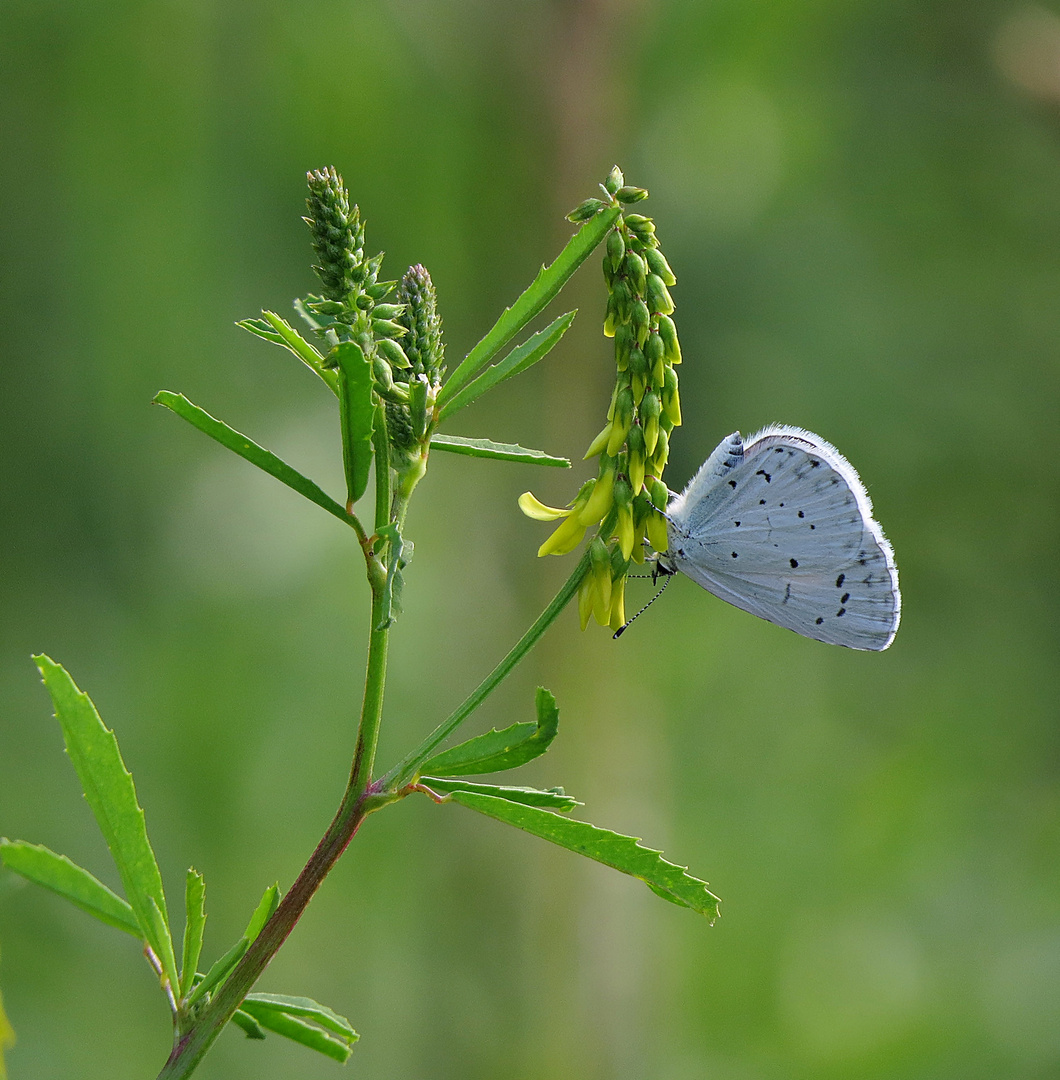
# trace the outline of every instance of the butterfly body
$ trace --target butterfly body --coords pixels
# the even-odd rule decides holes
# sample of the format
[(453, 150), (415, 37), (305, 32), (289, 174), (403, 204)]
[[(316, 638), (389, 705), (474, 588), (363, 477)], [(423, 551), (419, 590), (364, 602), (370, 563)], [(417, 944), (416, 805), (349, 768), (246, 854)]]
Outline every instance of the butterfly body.
[(900, 595), (893, 551), (872, 514), (871, 500), (852, 465), (830, 444), (810, 432), (792, 427), (772, 425), (743, 442), (738, 431), (721, 442), (680, 495), (667, 506), (669, 550), (658, 559), (663, 570), (680, 571), (717, 596), (746, 611), (816, 640), (862, 650), (883, 650), (892, 643), (900, 620)]

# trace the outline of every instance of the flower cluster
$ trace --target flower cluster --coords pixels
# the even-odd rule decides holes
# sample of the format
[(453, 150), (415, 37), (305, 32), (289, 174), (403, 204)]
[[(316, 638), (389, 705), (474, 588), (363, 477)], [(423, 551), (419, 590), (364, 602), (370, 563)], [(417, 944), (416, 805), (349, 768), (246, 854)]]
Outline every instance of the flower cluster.
[[(548, 508), (527, 491), (520, 499), (520, 507), (527, 516), (540, 520), (563, 520), (539, 550), (539, 555), (568, 553), (580, 544), (589, 528), (601, 526), (589, 546), (590, 568), (579, 589), (579, 609), (583, 630), (590, 616), (617, 631), (625, 622), (624, 586), (631, 562), (644, 563), (644, 540), (661, 553), (668, 545), (664, 512), (669, 492), (661, 477), (668, 457), (670, 431), (681, 422), (676, 365), (682, 361), (668, 288), (677, 281), (659, 247), (652, 219), (629, 212), (620, 218), (607, 238), (603, 270), (609, 291), (604, 328), (605, 335), (614, 339), (617, 378), (604, 428), (591, 444), (584, 458), (600, 457), (598, 477), (585, 483), (567, 509)], [(627, 187), (616, 165), (603, 186), (609, 201), (587, 200), (570, 215), (572, 220), (585, 220), (607, 205), (636, 203), (648, 195), (643, 189)]]
[(304, 219), (312, 231), (312, 243), (320, 263), (312, 267), (322, 282), (323, 296), (308, 296), (301, 310), (311, 325), (331, 346), (341, 341), (355, 341), (373, 365), (373, 375), (377, 390), (385, 400), (407, 403), (408, 389), (395, 383), (394, 372), (408, 370), (412, 365), (400, 342), (408, 331), (401, 321), (405, 304), (385, 301), (398, 282), (378, 280), (384, 253), (365, 258), (365, 227), (356, 205), (351, 206), (343, 180), (334, 167), (307, 173), (309, 192), (307, 200), (308, 215)]

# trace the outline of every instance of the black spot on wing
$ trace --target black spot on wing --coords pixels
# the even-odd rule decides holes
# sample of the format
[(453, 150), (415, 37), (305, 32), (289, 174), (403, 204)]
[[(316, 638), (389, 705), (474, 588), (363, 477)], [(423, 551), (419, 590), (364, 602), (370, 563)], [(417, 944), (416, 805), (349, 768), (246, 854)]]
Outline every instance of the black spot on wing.
[(737, 486), (737, 484), (735, 480), (731, 480), (727, 482), (731, 488), (735, 490)]
[(823, 624), (824, 619), (821, 617), (819, 617), (815, 619), (815, 624), (819, 626), (819, 625)]
[(836, 580), (836, 587), (839, 588), (841, 587), (845, 579), (845, 574), (840, 573)]
[(792, 568), (797, 568), (799, 564), (795, 558), (791, 558), (789, 561)]
[(771, 483), (771, 475), (764, 470), (759, 469), (755, 475), (762, 475), (765, 479), (766, 483)]

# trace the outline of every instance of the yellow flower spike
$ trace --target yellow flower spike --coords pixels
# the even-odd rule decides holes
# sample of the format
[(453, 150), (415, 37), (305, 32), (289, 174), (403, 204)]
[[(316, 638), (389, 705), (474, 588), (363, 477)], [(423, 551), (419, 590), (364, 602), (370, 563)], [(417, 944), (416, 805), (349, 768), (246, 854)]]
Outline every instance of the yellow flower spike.
[(582, 460), (587, 460), (594, 456), (601, 453), (606, 447), (610, 438), (613, 424), (609, 421), (602, 431), (593, 440), (585, 454)]
[(647, 538), (653, 549), (660, 554), (665, 553), (669, 546), (669, 541), (665, 518), (656, 510), (651, 510), (647, 518), (646, 525)]
[(610, 509), (613, 502), (613, 490), (616, 473), (615, 463), (606, 457), (602, 457), (600, 474), (595, 483), (590, 496), (577, 512), (575, 516), (581, 525), (588, 527), (601, 521)]
[(550, 554), (557, 555), (562, 555), (574, 550), (581, 542), (587, 529), (572, 515), (562, 522), (545, 542), (538, 548), (538, 556), (542, 557)]
[(546, 521), (567, 517), (571, 513), (570, 509), (562, 509), (554, 508), (540, 502), (531, 492), (527, 491), (519, 497), (518, 504), (522, 512), (528, 517), (535, 520)]
[(578, 590), (578, 604), (580, 627), (583, 632), (586, 628), (593, 610), (596, 593), (592, 576), (588, 573), (582, 580)]

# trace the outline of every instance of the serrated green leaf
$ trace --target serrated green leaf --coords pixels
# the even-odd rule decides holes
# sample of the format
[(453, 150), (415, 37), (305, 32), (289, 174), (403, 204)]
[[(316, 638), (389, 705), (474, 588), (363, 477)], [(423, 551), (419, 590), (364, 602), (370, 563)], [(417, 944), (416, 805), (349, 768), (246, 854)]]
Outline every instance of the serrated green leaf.
[(561, 817), (542, 809), (518, 804), (505, 799), (463, 791), (453, 791), (452, 800), (644, 881), (653, 891), (674, 903), (705, 915), (713, 922), (719, 914), (719, 899), (707, 889), (707, 883), (692, 876), (683, 868), (664, 859), (658, 851), (642, 846), (637, 839), (599, 828), (588, 823)]
[(311, 481), (281, 459), (246, 436), (210, 415), (182, 395), (163, 390), (157, 393), (152, 402), (167, 408), (213, 439), (346, 523), (352, 525), (351, 519), (342, 506)]
[(319, 1025), (347, 1039), (356, 1040), (358, 1035), (349, 1021), (332, 1010), (307, 997), (256, 993), (248, 994), (245, 1003), (250, 1001), (263, 1009), (271, 1009), (310, 1019)]
[(447, 793), (475, 794), (532, 807), (542, 807), (563, 812), (567, 812), (582, 804), (565, 793), (562, 788), (548, 789), (537, 789), (528, 787), (479, 784), (452, 779), (422, 776), (421, 783), (432, 790)]
[(204, 877), (193, 869), (189, 868), (186, 879), (185, 911), (186, 919), (183, 942), (180, 990), (180, 998), (186, 997), (192, 986), (202, 949), (205, 919), (204, 901), (205, 897), (205, 888)]
[(339, 376), (339, 395), (344, 467), (347, 483), (349, 505), (356, 503), (366, 491), (372, 457), (372, 440), (375, 410), (373, 399), (373, 384), (372, 365), (356, 342), (343, 341), (333, 348), (326, 362), (337, 367)]
[(34, 657), (50, 695), (62, 729), (67, 751), (78, 775), (84, 792), (117, 867), (129, 903), (145, 939), (157, 957), (172, 987), (179, 985), (160, 872), (146, 832), (144, 814), (137, 801), (132, 777), (125, 767), (113, 732), (105, 727), (89, 697), (80, 690), (63, 668), (45, 655)]
[(29, 880), (58, 894), (101, 921), (143, 941), (144, 935), (129, 904), (86, 870), (75, 864), (65, 856), (57, 854), (43, 846), (0, 838), (0, 857), (6, 866)]
[(430, 441), (431, 448), (453, 453), (485, 458), (556, 467), (570, 468), (571, 464), (569, 459), (552, 456), (538, 450), (525, 448), (515, 444), (496, 443), (490, 440), (435, 434)]
[(573, 321), (576, 313), (572, 311), (557, 318), (549, 326), (534, 334), (495, 365), (490, 366), (476, 379), (450, 398), (440, 410), (439, 417), (443, 419), (472, 402), (505, 380), (526, 370), (547, 355), (562, 337)]
[(357, 1034), (337, 1037), (322, 1028), (286, 1011), (253, 999), (260, 995), (253, 995), (244, 1001), (242, 1008), (264, 1028), (325, 1055), (341, 1063), (347, 1061), (352, 1051), (352, 1045), (358, 1038)]
[(502, 771), (518, 767), (546, 752), (557, 733), (559, 715), (553, 695), (543, 687), (538, 687), (536, 694), (537, 723), (518, 723), (500, 731), (493, 730), (462, 743), (427, 760), (422, 767), (422, 771), (433, 775), (450, 776), (482, 774)]
[(247, 1013), (242, 1010), (236, 1010), (232, 1017), (232, 1022), (242, 1029), (249, 1039), (262, 1040), (266, 1038), (265, 1030), (260, 1026), (256, 1020)]
[(255, 940), (269, 919), (279, 905), (280, 893), (278, 882), (266, 888), (261, 900), (256, 908), (244, 933), (244, 937), (251, 943)]
[(553, 263), (539, 271), (534, 280), (510, 308), (505, 309), (490, 331), (478, 342), (445, 383), (438, 396), (438, 404), (442, 406), (487, 366), (504, 346), (546, 307), (576, 270), (606, 236), (621, 214), (621, 208), (614, 205), (586, 222), (571, 239)]

